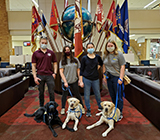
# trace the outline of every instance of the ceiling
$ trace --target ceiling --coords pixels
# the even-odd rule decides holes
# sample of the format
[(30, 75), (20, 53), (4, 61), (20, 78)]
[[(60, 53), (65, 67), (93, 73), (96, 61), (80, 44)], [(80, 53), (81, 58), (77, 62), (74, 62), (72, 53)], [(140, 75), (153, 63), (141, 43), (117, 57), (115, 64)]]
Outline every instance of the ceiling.
[[(6, 3), (9, 3), (9, 10), (14, 11), (30, 11), (31, 9), (32, 0), (6, 0)], [(145, 6), (153, 0), (128, 0), (128, 6), (129, 10), (141, 10), (139, 9), (143, 10), (141, 9), (145, 10), (144, 7)], [(158, 0), (156, 1), (148, 7), (145, 9), (151, 9), (155, 6), (157, 5), (157, 7), (153, 8), (155, 9), (159, 9), (160, 7), (159, 8), (158, 4), (160, 4), (160, 0)], [(120, 4), (120, 7), (124, 1), (125, 0), (117, 0), (117, 3)], [(38, 4), (38, 1), (41, 1), (39, 0), (35, 0)], [(96, 0), (91, 0), (91, 2), (94, 1)], [(82, 0), (83, 3), (84, 0)], [(102, 2), (103, 4), (103, 0), (102, 0)], [(64, 0), (60, 0), (62, 1)]]
[[(145, 9), (144, 9), (144, 5), (145, 6), (149, 3), (153, 1), (154, 0), (128, 0), (128, 9), (130, 10), (148, 10), (154, 8), (152, 7), (156, 7), (153, 9), (155, 10), (159, 9), (160, 11), (160, 0), (156, 0), (155, 2)], [(8, 5), (7, 7), (8, 11), (31, 11), (32, 4), (32, 0), (6, 0), (6, 4)], [(158, 34), (148, 34), (146, 35), (146, 34), (144, 35), (147, 38), (160, 38), (160, 34), (156, 35)], [(124, 0), (117, 0), (117, 3), (121, 6), (123, 4)], [(143, 35), (135, 35), (131, 37), (131, 39), (135, 39), (139, 37), (143, 36)], [(68, 0), (70, 4), (71, 3), (75, 1), (74, 0)], [(38, 4), (38, 1), (44, 1), (42, 0), (35, 0)], [(97, 0), (91, 0), (91, 2), (95, 1), (99, 1)], [(86, 2), (86, 0), (82, 0), (82, 2)], [(56, 2), (61, 2), (58, 0), (56, 0)], [(103, 2), (104, 1), (106, 0), (102, 0), (102, 4)], [(64, 1), (62, 0), (61, 0), (62, 2)], [(49, 0), (51, 1), (53, 0)]]

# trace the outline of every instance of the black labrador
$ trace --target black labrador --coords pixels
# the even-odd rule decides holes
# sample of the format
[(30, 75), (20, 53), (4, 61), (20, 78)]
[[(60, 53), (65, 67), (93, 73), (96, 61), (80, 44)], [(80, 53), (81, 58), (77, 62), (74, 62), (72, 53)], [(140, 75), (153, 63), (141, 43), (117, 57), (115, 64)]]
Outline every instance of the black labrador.
[[(45, 106), (40, 108), (35, 112), (33, 114), (29, 114), (25, 113), (24, 116), (29, 117), (35, 117), (34, 120), (38, 123), (42, 122), (43, 121), (47, 126), (48, 124), (48, 126), (52, 132), (54, 137), (57, 137), (58, 136), (54, 129), (53, 130), (53, 125), (56, 124), (60, 125), (62, 128), (63, 123), (60, 118), (59, 118), (57, 109), (55, 109), (59, 106), (58, 105), (55, 101), (51, 101), (47, 103), (46, 104)], [(68, 127), (67, 125), (66, 128), (66, 129), (72, 132), (74, 132), (74, 130), (73, 129)]]

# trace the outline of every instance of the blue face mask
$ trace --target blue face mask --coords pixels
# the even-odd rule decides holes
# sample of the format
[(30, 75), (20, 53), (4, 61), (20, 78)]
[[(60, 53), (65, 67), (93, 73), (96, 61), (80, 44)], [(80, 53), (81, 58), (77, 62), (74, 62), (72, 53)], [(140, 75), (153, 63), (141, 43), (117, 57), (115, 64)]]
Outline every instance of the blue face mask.
[(89, 48), (91, 49), (87, 49), (87, 52), (91, 54), (96, 50), (93, 48)]

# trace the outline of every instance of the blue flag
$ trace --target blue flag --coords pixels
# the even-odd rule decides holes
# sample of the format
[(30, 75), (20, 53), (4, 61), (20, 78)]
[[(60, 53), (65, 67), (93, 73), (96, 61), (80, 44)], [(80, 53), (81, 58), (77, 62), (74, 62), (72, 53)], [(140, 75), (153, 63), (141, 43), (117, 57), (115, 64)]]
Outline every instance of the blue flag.
[(128, 11), (128, 4), (127, 0), (125, 0), (120, 10), (121, 18), (120, 20), (121, 24), (119, 26), (119, 30), (120, 28), (118, 35), (118, 36), (122, 41), (123, 45), (122, 43), (123, 51), (126, 53), (128, 53), (129, 45), (130, 47), (129, 36), (129, 26)]
[(44, 27), (46, 26), (47, 22), (43, 13), (42, 14), (42, 23)]

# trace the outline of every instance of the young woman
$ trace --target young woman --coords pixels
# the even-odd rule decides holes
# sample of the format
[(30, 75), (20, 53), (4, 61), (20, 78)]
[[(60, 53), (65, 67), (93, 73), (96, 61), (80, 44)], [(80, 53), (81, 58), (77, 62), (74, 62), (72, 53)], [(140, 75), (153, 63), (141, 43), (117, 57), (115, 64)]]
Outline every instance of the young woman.
[[(115, 104), (116, 102), (117, 84), (122, 85), (124, 73), (125, 73), (125, 63), (126, 63), (123, 55), (119, 50), (118, 52), (118, 48), (115, 42), (113, 41), (108, 41), (106, 44), (104, 53), (103, 66), (103, 74), (108, 73), (108, 77), (107, 82), (108, 89), (113, 103)], [(122, 113), (123, 107), (123, 97), (121, 92), (121, 97), (118, 98), (118, 103), (117, 107), (120, 109), (121, 115), (119, 119), (120, 121), (123, 117)], [(106, 80), (105, 74), (104, 76), (104, 80)]]
[[(59, 67), (60, 74), (62, 81), (62, 89), (63, 87), (62, 94), (62, 105), (61, 114), (65, 114), (65, 107), (67, 96), (69, 91), (65, 89), (69, 87), (72, 88), (73, 93), (71, 94), (75, 95), (76, 98), (80, 100), (80, 102), (82, 105), (84, 108), (82, 100), (82, 99), (80, 95), (78, 84), (79, 77), (80, 71), (80, 63), (78, 59), (74, 57), (73, 56), (73, 55), (69, 46), (68, 45), (63, 48), (63, 49), (61, 61), (60, 60)], [(83, 107), (82, 112), (84, 115), (85, 111)]]
[(101, 102), (100, 90), (99, 81), (99, 75), (98, 70), (103, 64), (103, 62), (100, 56), (94, 53), (95, 49), (94, 44), (92, 43), (88, 43), (86, 47), (88, 53), (86, 54), (88, 55), (83, 56), (81, 61), (80, 78), (80, 86), (83, 87), (84, 87), (84, 95), (85, 103), (87, 110), (86, 116), (89, 117), (91, 116), (90, 101), (90, 94), (91, 86), (95, 95), (98, 106), (98, 109), (101, 110), (102, 108), (100, 104)]

